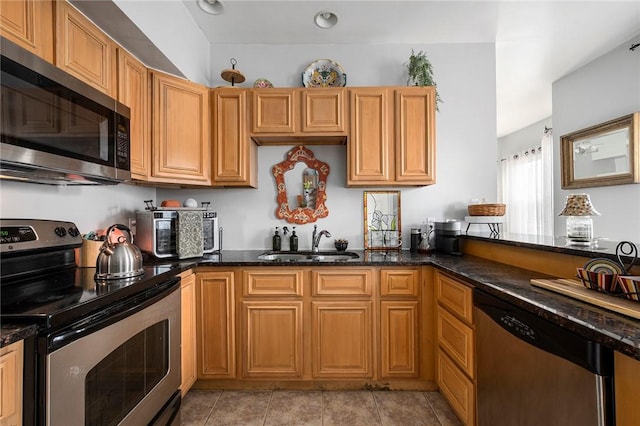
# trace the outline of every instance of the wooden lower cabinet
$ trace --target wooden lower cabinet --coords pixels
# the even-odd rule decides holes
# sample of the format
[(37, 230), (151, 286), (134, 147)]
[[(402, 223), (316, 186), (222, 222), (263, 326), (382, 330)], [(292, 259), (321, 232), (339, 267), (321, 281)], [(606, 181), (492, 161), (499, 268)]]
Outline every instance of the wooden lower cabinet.
[[(423, 291), (423, 268), (400, 267), (396, 268), (354, 267), (269, 266), (263, 267), (232, 268), (218, 271), (214, 266), (197, 269), (198, 345), (198, 388), (235, 388), (350, 389), (375, 388), (417, 390), (435, 390), (435, 357), (433, 353), (433, 336), (434, 312), (424, 308), (434, 303), (423, 303), (423, 297), (432, 297), (434, 289)], [(431, 347), (431, 356), (427, 355), (427, 347)]]
[(0, 349), (0, 425), (22, 425), (23, 381), (23, 341), (18, 341)]
[(303, 335), (302, 314), (303, 306), (302, 301), (242, 301), (242, 354), (243, 376), (248, 378), (257, 377), (301, 378), (303, 373)]
[(473, 295), (472, 288), (448, 275), (437, 271), (434, 276), (437, 306), (436, 311), (436, 339), (438, 343), (438, 348), (436, 354), (436, 381), (441, 392), (464, 425), (476, 425), (475, 400), (475, 335), (473, 319)]
[(180, 389), (183, 396), (186, 394), (195, 382), (197, 377), (196, 370), (197, 366), (196, 347), (196, 278), (194, 273), (190, 272), (181, 275), (181, 377), (182, 377)]
[(364, 377), (369, 378), (373, 377), (372, 348), (373, 326), (372, 301), (323, 302), (312, 302), (312, 350), (313, 378), (340, 377)]
[(197, 340), (198, 352), (198, 379), (227, 379), (236, 377), (235, 300), (235, 276), (233, 271), (198, 273), (196, 278), (197, 284), (197, 310), (198, 336)]
[(475, 385), (441, 349), (439, 349), (436, 358), (436, 380), (440, 391), (464, 425), (471, 425), (475, 424)]
[(615, 367), (614, 372), (616, 425), (621, 426), (634, 426), (640, 424), (640, 406), (638, 403), (638, 395), (640, 395), (640, 361), (637, 360), (618, 352), (614, 352), (614, 359)]
[(419, 305), (418, 301), (382, 301), (380, 313), (381, 343), (381, 378), (417, 378), (419, 374), (419, 331), (418, 327)]

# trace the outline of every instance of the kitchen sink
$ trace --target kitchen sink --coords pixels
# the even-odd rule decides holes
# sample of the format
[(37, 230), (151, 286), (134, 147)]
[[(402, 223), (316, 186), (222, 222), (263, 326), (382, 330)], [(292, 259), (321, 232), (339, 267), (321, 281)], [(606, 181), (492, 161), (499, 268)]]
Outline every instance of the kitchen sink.
[(316, 252), (305, 251), (299, 252), (275, 252), (271, 251), (263, 253), (258, 256), (258, 260), (264, 260), (276, 262), (287, 262), (291, 263), (304, 262), (345, 262), (351, 260), (359, 259), (359, 254), (352, 252), (322, 251)]

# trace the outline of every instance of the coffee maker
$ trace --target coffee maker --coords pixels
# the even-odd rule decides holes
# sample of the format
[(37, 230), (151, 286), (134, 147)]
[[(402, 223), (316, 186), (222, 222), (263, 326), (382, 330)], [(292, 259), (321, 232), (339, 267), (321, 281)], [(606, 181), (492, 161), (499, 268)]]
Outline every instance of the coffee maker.
[(435, 222), (435, 231), (436, 251), (439, 252), (457, 255), (461, 255), (459, 248), (459, 236), (461, 233), (461, 221), (450, 220), (452, 221), (439, 222)]

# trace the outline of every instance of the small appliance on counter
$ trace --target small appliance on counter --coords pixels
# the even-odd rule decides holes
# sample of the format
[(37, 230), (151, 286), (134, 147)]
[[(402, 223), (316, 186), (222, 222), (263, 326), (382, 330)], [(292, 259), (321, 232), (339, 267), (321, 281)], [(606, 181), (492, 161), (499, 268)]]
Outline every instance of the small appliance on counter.
[(217, 212), (208, 210), (210, 202), (203, 202), (200, 207), (153, 207), (153, 200), (144, 200), (147, 205), (146, 210), (136, 212), (136, 244), (141, 250), (159, 258), (184, 258), (199, 257), (205, 254), (213, 253), (221, 249), (222, 231), (218, 224)]
[(461, 255), (459, 248), (459, 236), (461, 233), (461, 221), (450, 220), (452, 221), (439, 222), (435, 222), (435, 229), (436, 251), (456, 255)]

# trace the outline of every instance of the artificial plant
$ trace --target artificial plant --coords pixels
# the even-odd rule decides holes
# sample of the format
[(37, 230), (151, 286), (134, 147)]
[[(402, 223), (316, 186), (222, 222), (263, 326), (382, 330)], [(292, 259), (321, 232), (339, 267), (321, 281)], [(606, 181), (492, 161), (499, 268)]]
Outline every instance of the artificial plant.
[(407, 86), (412, 84), (418, 86), (432, 86), (435, 88), (436, 104), (436, 110), (440, 110), (438, 106), (442, 101), (439, 95), (436, 82), (434, 80), (433, 71), (433, 67), (423, 50), (417, 53), (412, 49), (407, 66), (408, 74)]

